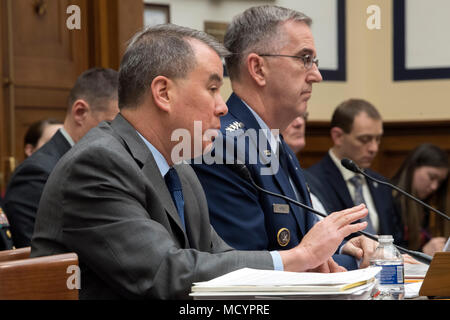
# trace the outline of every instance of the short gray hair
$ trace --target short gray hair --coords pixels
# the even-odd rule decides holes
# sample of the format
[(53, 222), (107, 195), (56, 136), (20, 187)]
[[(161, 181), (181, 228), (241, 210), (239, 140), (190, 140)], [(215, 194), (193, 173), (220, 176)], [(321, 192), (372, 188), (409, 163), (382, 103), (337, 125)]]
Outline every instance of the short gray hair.
[(227, 30), (224, 40), (225, 47), (232, 53), (226, 59), (226, 64), (228, 73), (231, 79), (238, 79), (240, 67), (248, 54), (252, 52), (260, 53), (269, 49), (275, 52), (283, 45), (279, 32), (279, 28), (281, 24), (287, 21), (294, 21), (303, 22), (309, 26), (312, 24), (312, 19), (298, 11), (277, 6), (269, 5), (253, 7), (246, 10), (242, 13), (234, 17)]
[(213, 38), (204, 32), (172, 24), (164, 24), (145, 28), (134, 36), (131, 40), (122, 59), (119, 72), (119, 108), (134, 107), (138, 106), (154, 79), (158, 76), (165, 76), (173, 79), (186, 77), (189, 72), (195, 68), (197, 62), (189, 40), (194, 39), (199, 40), (211, 48), (222, 58), (229, 54), (225, 47)]

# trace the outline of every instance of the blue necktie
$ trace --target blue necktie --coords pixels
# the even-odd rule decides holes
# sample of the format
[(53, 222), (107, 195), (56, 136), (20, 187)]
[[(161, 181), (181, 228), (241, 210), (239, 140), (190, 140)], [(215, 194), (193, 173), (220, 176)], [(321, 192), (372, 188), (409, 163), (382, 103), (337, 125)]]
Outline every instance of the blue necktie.
[(174, 168), (170, 168), (166, 174), (164, 178), (177, 210), (181, 220), (184, 230), (186, 230), (185, 226), (184, 211), (184, 200), (182, 190), (181, 182), (177, 173)]
[[(362, 177), (356, 175), (349, 180), (354, 186), (355, 188), (355, 197), (354, 204), (357, 205), (363, 203), (367, 205), (364, 199), (363, 194), (363, 190)], [(364, 218), (360, 220), (366, 221), (368, 222), (368, 226), (366, 227), (366, 231), (372, 234), (376, 234), (376, 233), (370, 219), (369, 215), (368, 215)]]

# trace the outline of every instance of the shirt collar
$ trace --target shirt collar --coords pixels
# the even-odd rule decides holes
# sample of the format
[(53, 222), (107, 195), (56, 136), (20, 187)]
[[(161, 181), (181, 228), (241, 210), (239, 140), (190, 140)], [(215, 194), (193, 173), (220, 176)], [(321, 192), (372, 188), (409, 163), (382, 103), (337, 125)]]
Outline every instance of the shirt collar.
[[(244, 104), (251, 112), (257, 121), (261, 129), (263, 129), (266, 138), (269, 142), (271, 148), (273, 152), (277, 153), (278, 151), (278, 144), (280, 141), (279, 133), (276, 137), (272, 131), (256, 112), (244, 101), (242, 100)], [(269, 133), (270, 137), (268, 135)]]
[(62, 127), (59, 129), (61, 133), (66, 139), (72, 148), (75, 144), (75, 143), (71, 136), (69, 134), (64, 128), (65, 127)]
[(169, 171), (170, 167), (165, 159), (161, 153), (146, 139), (137, 131), (136, 130), (137, 133), (142, 139), (152, 154), (154, 158), (162, 177), (164, 177), (168, 171)]
[(329, 155), (341, 173), (343, 177), (346, 182), (348, 181), (356, 175), (356, 174), (349, 170), (344, 167), (341, 163), (341, 162), (333, 152), (331, 148), (329, 151)]

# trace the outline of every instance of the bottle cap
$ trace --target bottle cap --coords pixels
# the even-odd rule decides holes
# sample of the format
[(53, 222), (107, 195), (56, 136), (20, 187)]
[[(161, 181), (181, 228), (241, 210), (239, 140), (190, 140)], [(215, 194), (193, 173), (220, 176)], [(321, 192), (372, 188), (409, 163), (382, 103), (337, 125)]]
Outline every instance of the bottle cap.
[(388, 242), (393, 241), (393, 236), (391, 235), (379, 235), (378, 238), (379, 242)]

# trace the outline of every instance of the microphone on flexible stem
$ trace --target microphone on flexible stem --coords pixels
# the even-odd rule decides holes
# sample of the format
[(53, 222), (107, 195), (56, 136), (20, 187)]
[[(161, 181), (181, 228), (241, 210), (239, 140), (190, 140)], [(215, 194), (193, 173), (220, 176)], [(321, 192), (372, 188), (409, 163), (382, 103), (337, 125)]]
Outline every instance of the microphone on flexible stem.
[(378, 183), (389, 186), (389, 187), (394, 189), (404, 195), (419, 203), (424, 206), (428, 209), (438, 214), (444, 218), (448, 220), (450, 220), (449, 216), (434, 208), (430, 206), (424, 202), (396, 186), (385, 181), (379, 180), (368, 175), (353, 162), (352, 160), (345, 158), (341, 160), (341, 164), (347, 169), (355, 173), (359, 173), (363, 175), (367, 178)]
[[(234, 171), (247, 181), (249, 182), (256, 188), (262, 192), (285, 200), (303, 208), (315, 214), (325, 218), (327, 217), (327, 215), (314, 209), (314, 208), (308, 206), (295, 200), (281, 194), (275, 193), (264, 189), (257, 185), (253, 179), (247, 167), (243, 164), (229, 164), (228, 166)], [(426, 264), (430, 264), (432, 259), (430, 256), (420, 252), (409, 250), (394, 244), (394, 245), (400, 252), (406, 253), (414, 257), (418, 260)], [(372, 234), (362, 231), (358, 231), (357, 233), (365, 236), (373, 240), (378, 242), (378, 238)]]

